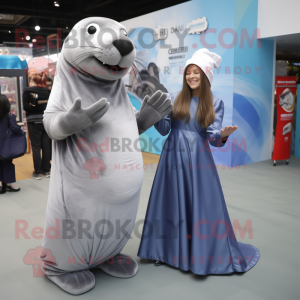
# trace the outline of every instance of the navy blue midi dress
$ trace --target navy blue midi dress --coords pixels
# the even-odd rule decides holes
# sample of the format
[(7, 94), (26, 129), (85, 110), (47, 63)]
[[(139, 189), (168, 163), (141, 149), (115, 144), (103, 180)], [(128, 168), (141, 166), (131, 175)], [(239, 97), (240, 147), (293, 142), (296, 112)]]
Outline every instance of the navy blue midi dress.
[[(162, 136), (170, 133), (164, 145), (154, 180), (148, 205), (138, 256), (147, 259), (159, 260), (182, 270), (201, 275), (212, 274), (224, 274), (234, 272), (246, 272), (256, 264), (260, 256), (259, 250), (254, 246), (237, 242), (230, 220), (216, 167), (208, 143), (216, 147), (225, 146), (221, 139), (221, 131), (224, 112), (224, 104), (221, 99), (214, 97), (215, 121), (206, 129), (202, 128), (195, 117), (195, 113), (200, 99), (192, 96), (190, 104), (190, 121), (185, 124), (185, 118), (181, 121), (173, 118), (171, 113), (154, 126)], [(169, 94), (173, 102), (178, 94)]]

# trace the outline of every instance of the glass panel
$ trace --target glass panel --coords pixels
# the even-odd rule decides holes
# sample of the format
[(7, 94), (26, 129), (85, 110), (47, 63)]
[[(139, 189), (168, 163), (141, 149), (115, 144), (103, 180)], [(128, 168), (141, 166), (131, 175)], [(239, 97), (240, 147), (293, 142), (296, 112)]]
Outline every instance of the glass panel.
[(21, 75), (19, 78), (20, 90), (20, 97), (21, 97), (20, 101), (21, 105), (20, 104), (21, 108), (21, 120), (20, 120), (23, 124), (24, 122), (24, 126), (21, 127), (23, 131), (27, 132), (25, 131), (27, 130), (26, 125), (26, 113), (23, 109), (23, 94), (24, 88), (23, 83), (24, 79)]
[(10, 102), (11, 106), (11, 113), (15, 114), (17, 117), (17, 121), (19, 117), (19, 113), (18, 108), (19, 110), (18, 103), (19, 99), (18, 98), (17, 79), (17, 77), (0, 77), (1, 90), (1, 94), (2, 94), (7, 96)]

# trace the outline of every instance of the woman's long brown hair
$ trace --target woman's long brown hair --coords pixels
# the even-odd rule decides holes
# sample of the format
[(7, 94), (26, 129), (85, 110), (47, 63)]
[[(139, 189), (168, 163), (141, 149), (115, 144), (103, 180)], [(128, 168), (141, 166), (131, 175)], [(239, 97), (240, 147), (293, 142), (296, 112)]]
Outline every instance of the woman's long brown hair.
[[(198, 116), (198, 123), (204, 128), (206, 128), (215, 121), (215, 112), (213, 102), (213, 96), (211, 90), (209, 81), (204, 73), (200, 67), (200, 85), (199, 102), (195, 117)], [(183, 81), (183, 87), (181, 91), (175, 100), (173, 108), (173, 117), (179, 120), (186, 118), (186, 123), (190, 122), (190, 104), (192, 92), (191, 89), (187, 83), (186, 78), (186, 73), (187, 67), (184, 72)]]

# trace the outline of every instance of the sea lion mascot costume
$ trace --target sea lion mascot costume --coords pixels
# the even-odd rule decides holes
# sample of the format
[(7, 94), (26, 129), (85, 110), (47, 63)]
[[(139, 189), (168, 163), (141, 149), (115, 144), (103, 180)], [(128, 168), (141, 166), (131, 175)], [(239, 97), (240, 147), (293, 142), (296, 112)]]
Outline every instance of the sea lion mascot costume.
[(95, 278), (90, 269), (96, 267), (113, 276), (121, 278), (130, 278), (138, 272), (138, 263), (129, 256), (120, 253), (130, 237), (135, 223), (143, 177), (143, 161), (139, 143), (139, 135), (156, 123), (172, 110), (171, 100), (159, 90), (150, 97), (146, 96), (139, 112), (134, 109), (127, 95), (122, 78), (131, 68), (134, 62), (136, 53), (133, 43), (127, 36), (126, 28), (114, 20), (98, 17), (90, 17), (82, 20), (76, 24), (65, 41), (60, 54), (53, 88), (43, 120), (46, 131), (53, 141), (52, 166), (43, 247), (41, 258), (44, 271), (48, 278), (65, 291), (74, 295), (83, 294), (95, 286)]

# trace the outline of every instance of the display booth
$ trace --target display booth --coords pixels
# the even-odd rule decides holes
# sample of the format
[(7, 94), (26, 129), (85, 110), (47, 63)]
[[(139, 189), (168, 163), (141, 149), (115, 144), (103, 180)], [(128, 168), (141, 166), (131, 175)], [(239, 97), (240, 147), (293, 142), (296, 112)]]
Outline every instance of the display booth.
[[(230, 0), (225, 2), (218, 0), (207, 1), (201, 0), (196, 0), (171, 7), (145, 15), (122, 22), (135, 45), (136, 51), (136, 65), (139, 71), (131, 72), (124, 78), (132, 104), (139, 110), (145, 95), (152, 95), (157, 89), (169, 93), (180, 92), (182, 83), (184, 65), (194, 52), (201, 48), (206, 48), (216, 53), (222, 57), (222, 62), (218, 69), (214, 69), (215, 76), (211, 91), (225, 102), (225, 113), (223, 121), (223, 128), (228, 125), (237, 125), (238, 129), (229, 139), (224, 148), (211, 148), (216, 164), (224, 164), (229, 167), (239, 166), (271, 158), (272, 135), (273, 95), (274, 91), (273, 80), (275, 57), (275, 46), (273, 40), (260, 40), (257, 25), (258, 0), (238, 1)], [(166, 137), (163, 137), (152, 127), (140, 137), (142, 150), (160, 155)]]
[(0, 55), (0, 80), (1, 88), (0, 93), (7, 96), (10, 102), (11, 106), (11, 113), (16, 114), (16, 119), (18, 123), (23, 123), (22, 130), (26, 131), (27, 141), (27, 153), (31, 152), (30, 151), (30, 142), (27, 128), (26, 123), (26, 117), (25, 112), (23, 109), (22, 100), (22, 96), (24, 88), (28, 86), (27, 65), (27, 61), (21, 61), (18, 56), (4, 55)]

